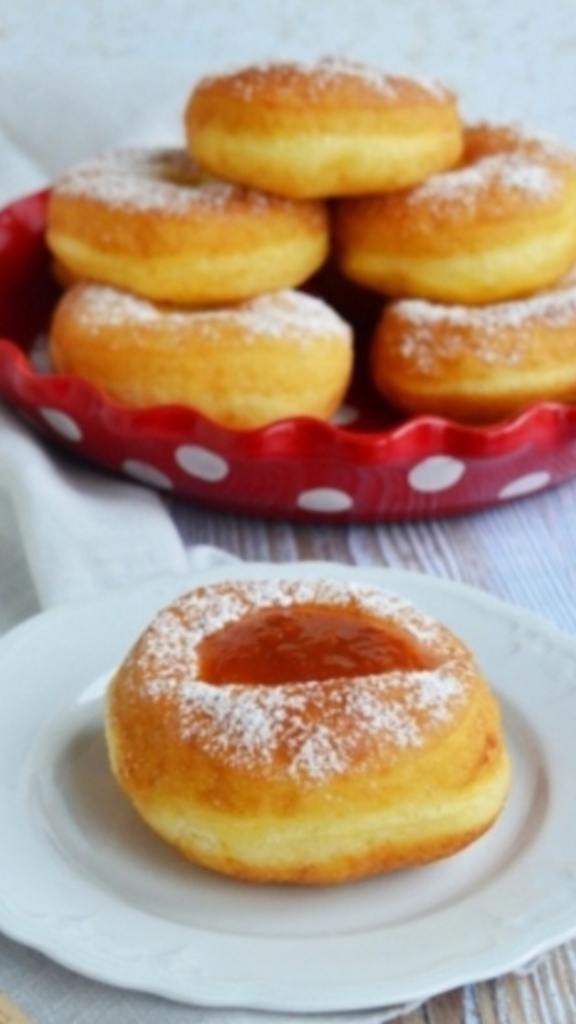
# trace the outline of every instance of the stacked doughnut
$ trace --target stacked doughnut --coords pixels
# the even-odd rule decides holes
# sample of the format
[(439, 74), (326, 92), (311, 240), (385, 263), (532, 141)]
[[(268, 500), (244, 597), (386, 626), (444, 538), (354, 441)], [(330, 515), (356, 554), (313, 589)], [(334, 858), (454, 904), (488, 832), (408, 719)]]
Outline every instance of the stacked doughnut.
[(576, 258), (576, 156), (555, 142), (508, 127), (483, 124), (465, 128), (463, 155), (457, 167), (397, 194), (370, 196), (339, 204), (336, 214), (336, 234), (342, 268), (351, 278), (389, 297), (370, 348), (371, 372), (377, 390), (403, 412), (438, 414), (461, 422), (488, 423), (511, 415), (537, 400), (576, 400), (576, 279), (570, 272)]
[(186, 115), (189, 148), (210, 171), (287, 196), (331, 198), (334, 257), (344, 277), (383, 296), (385, 305), (371, 345), (370, 368), (376, 389), (395, 406), (408, 413), (436, 413), (467, 422), (489, 422), (505, 416), (538, 399), (576, 399), (576, 293), (571, 279), (561, 280), (576, 261), (576, 156), (557, 142), (505, 126), (460, 124), (454, 96), (441, 86), (389, 77), (350, 65), (331, 62), (310, 73), (299, 67), (274, 65), (207, 79), (193, 92)]
[(54, 187), (49, 201), (47, 242), (55, 258), (56, 276), (67, 288), (56, 309), (50, 329), (50, 355), (54, 368), (89, 380), (114, 399), (134, 407), (180, 404), (191, 406), (227, 428), (253, 428), (297, 414), (328, 418), (337, 408), (348, 385), (352, 364), (352, 335), (349, 326), (323, 301), (295, 289), (324, 262), (328, 246), (328, 217), (325, 204), (317, 201), (294, 201), (216, 179), (202, 171), (184, 148), (120, 151), (74, 168)]
[(441, 84), (390, 75), (351, 62), (325, 61), (310, 67), (295, 63), (274, 63), (207, 77), (195, 85), (185, 105), (182, 150), (115, 154), (74, 170), (52, 190), (47, 238), (61, 279), (72, 283), (56, 312), (50, 336), (54, 366), (93, 380), (116, 399), (131, 404), (188, 403), (226, 426), (251, 427), (301, 413), (329, 419), (346, 392), (355, 359), (351, 327), (333, 295), (310, 295), (310, 280), (318, 269), (336, 266), (339, 280), (382, 303), (368, 358), (372, 380), (383, 398), (407, 413), (437, 413), (463, 421), (486, 422), (505, 416), (535, 399), (576, 399), (576, 291), (567, 275), (576, 260), (576, 156), (558, 143), (505, 126), (463, 125), (454, 93)]

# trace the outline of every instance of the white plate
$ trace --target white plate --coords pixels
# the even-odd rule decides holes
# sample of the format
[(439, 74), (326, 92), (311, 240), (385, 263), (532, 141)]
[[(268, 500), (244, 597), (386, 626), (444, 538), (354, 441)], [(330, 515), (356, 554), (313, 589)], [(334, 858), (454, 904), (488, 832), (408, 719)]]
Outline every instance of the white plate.
[[(200, 573), (189, 579), (166, 579), (74, 607), (45, 613), (13, 631), (0, 644), (0, 925), (7, 934), (86, 976), (190, 1003), (300, 1012), (356, 1010), (423, 999), (444, 990), (504, 973), (576, 933), (576, 829), (571, 782), (576, 776), (576, 643), (540, 619), (467, 587), (416, 574), (318, 563), (283, 565), (241, 565)], [(190, 866), (142, 825), (115, 787), (109, 773), (102, 736), (102, 692), (106, 676), (156, 610), (182, 590), (209, 579), (301, 574), (346, 576), (376, 583), (405, 595), (450, 625), (473, 647), (502, 701), (514, 770), (512, 796), (496, 828), (469, 849), (444, 862), (337, 888), (258, 887), (229, 880)]]

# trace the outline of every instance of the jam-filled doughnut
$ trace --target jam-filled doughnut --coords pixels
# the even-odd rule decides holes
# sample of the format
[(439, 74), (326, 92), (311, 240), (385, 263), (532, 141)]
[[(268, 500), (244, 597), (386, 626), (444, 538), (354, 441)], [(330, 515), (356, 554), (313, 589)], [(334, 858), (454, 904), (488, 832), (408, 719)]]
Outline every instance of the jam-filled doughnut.
[(449, 629), (401, 597), (370, 585), (323, 579), (273, 579), (219, 583), (198, 587), (158, 613), (117, 670), (107, 691), (106, 730), (111, 766), (119, 784), (144, 820), (162, 837), (194, 862), (230, 875), (259, 882), (336, 883), (444, 857), (467, 846), (491, 826), (502, 810), (509, 787), (509, 768), (498, 704), (467, 647)]
[(107, 283), (159, 301), (201, 305), (237, 301), (260, 293), (299, 285), (323, 263), (329, 246), (328, 215), (323, 203), (314, 201), (297, 203), (214, 179), (202, 172), (184, 149), (121, 149), (73, 168), (55, 186), (49, 198), (47, 236), (48, 245), (61, 267), (75, 278)]
[(392, 76), (363, 65), (335, 60), (308, 66), (297, 63), (274, 63), (202, 78), (191, 93), (184, 114), (189, 149), (203, 167), (220, 176), (281, 195), (300, 198), (352, 195), (404, 188), (456, 163), (462, 150), (462, 128), (455, 95), (442, 85), (400, 76)]
[(240, 429), (258, 427), (290, 416), (312, 416), (327, 420), (339, 406), (351, 377), (353, 356), (351, 327), (322, 300), (295, 290), (285, 290), (217, 308), (199, 309), (162, 305), (107, 286), (83, 283), (68, 289), (57, 304), (49, 330), (49, 358), (54, 369), (90, 381), (120, 403), (136, 407), (178, 404), (192, 407), (223, 426)]
[(342, 272), (357, 282), (393, 297), (421, 297), (442, 302), (481, 304), (523, 296), (550, 285), (567, 272), (576, 259), (576, 156), (555, 141), (524, 133), (516, 128), (481, 124), (465, 129), (465, 152), (458, 168), (430, 177), (426, 182), (394, 195), (357, 198), (338, 202), (334, 216), (335, 246)]
[(524, 299), (476, 307), (438, 304), (416, 299), (398, 300), (387, 305), (375, 332), (370, 353), (372, 377), (377, 390), (393, 405), (407, 413), (441, 415), (461, 422), (488, 423), (507, 417), (536, 401), (576, 402), (576, 273), (571, 273), (557, 286)]

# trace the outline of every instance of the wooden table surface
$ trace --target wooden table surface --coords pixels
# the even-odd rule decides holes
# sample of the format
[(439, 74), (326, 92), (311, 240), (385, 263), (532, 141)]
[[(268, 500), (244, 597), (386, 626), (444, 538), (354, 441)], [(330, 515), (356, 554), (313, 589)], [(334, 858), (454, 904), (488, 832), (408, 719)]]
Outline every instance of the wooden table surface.
[[(499, 508), (457, 518), (396, 524), (346, 526), (299, 524), (231, 516), (175, 501), (168, 507), (185, 542), (216, 545), (247, 560), (284, 561), (315, 559), (415, 570), (478, 587), (520, 607), (535, 610), (571, 636), (576, 636), (576, 482), (572, 482)], [(576, 940), (546, 954), (528, 974), (506, 976), (437, 996), (420, 1008), (402, 1017), (403, 1024), (572, 1024), (576, 1019)]]

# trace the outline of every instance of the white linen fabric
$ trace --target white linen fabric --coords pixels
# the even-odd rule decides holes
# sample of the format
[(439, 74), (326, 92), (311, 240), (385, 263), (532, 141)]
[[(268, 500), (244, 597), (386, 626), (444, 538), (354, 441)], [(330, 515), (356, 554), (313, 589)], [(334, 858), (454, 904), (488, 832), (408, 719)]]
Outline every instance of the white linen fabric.
[(171, 521), (162, 508), (160, 498), (145, 488), (96, 474), (86, 467), (57, 459), (5, 410), (0, 408), (0, 490), (10, 496), (26, 558), (26, 563), (40, 606), (44, 608), (90, 596), (103, 590), (160, 574), (183, 572), (188, 566), (185, 550)]

